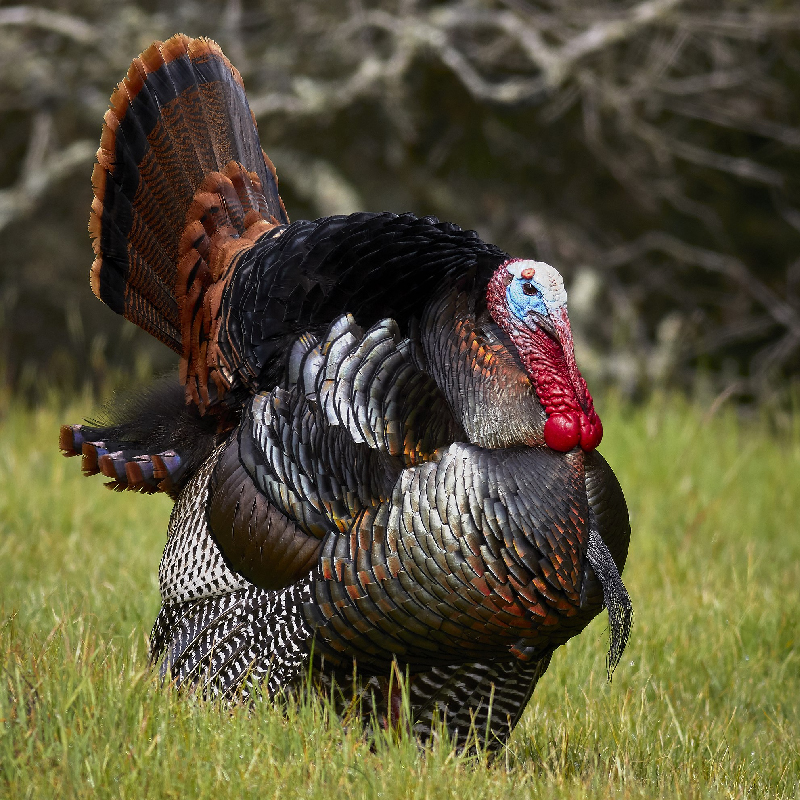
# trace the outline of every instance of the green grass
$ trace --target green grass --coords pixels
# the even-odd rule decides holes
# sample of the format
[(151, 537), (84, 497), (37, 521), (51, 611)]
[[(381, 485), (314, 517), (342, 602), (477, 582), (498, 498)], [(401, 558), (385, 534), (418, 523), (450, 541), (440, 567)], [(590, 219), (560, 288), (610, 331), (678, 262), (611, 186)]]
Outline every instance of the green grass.
[(405, 736), (379, 738), (371, 749), (356, 727), (345, 728), (320, 702), (305, 701), (281, 713), (264, 704), (233, 710), (173, 694), (154, 679), (147, 668), (146, 639), (158, 607), (157, 571), (170, 505), (165, 498), (109, 493), (98, 478), (82, 479), (78, 461), (62, 459), (56, 449), (58, 423), (79, 420), (89, 409), (28, 413), (12, 405), (4, 409), (0, 423), (0, 693), (0, 795), (11, 797), (279, 797), (452, 798), (553, 797), (797, 797), (800, 787), (800, 432), (771, 434), (765, 422), (740, 422), (730, 413), (706, 419), (702, 410), (670, 397), (636, 410), (608, 401), (601, 410), (607, 435), (601, 449), (617, 472), (631, 507), (633, 535), (625, 580), (637, 611), (633, 634), (612, 686), (603, 677), (607, 635), (604, 615), (557, 653), (508, 747), (495, 761), (455, 755), (443, 741), (424, 751)]

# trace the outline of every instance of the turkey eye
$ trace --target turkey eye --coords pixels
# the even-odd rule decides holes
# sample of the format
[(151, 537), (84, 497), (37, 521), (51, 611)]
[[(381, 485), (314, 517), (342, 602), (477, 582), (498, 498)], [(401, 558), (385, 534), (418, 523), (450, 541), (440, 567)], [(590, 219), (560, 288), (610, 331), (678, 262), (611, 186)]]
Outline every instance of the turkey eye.
[(534, 296), (539, 293), (537, 289), (530, 283), (524, 283), (522, 286), (524, 294), (530, 296)]

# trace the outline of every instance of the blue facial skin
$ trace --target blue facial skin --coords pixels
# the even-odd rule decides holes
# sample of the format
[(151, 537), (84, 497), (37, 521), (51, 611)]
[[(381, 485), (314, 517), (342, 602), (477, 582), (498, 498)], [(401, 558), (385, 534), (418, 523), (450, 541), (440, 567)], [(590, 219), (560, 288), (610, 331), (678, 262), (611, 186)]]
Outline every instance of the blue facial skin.
[[(514, 278), (507, 288), (507, 300), (509, 309), (520, 321), (525, 322), (528, 314), (533, 311), (547, 317), (548, 311), (539, 289), (534, 281), (527, 279)], [(524, 293), (523, 284), (531, 284), (537, 291), (535, 295), (528, 295)]]

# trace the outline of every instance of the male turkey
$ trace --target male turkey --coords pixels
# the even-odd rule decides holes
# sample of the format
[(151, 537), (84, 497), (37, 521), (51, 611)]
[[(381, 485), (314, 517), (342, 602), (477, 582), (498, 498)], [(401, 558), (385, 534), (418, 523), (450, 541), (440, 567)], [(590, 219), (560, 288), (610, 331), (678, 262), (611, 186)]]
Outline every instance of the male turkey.
[(92, 180), (95, 194), (89, 223), (97, 256), (91, 270), (91, 288), (104, 303), (181, 354), (180, 377), (113, 409), (102, 423), (63, 427), (60, 444), (66, 455), (83, 455), (83, 472), (107, 475), (113, 488), (167, 493), (176, 500), (159, 572), (162, 606), (151, 635), (152, 655), (175, 683), (240, 698), (258, 687), (272, 697), (294, 690), (306, 675), (341, 699), (356, 693), (364, 709), (390, 725), (400, 711), (392, 674), (406, 676), (414, 728), (425, 736), (438, 715), (462, 746), (473, 728), (497, 745), (507, 739), (556, 648), (583, 629), (605, 604), (610, 618), (609, 671), (621, 657), (631, 623), (631, 606), (620, 576), (631, 532), (624, 497), (612, 470), (596, 451), (603, 430), (575, 361), (562, 278), (546, 263), (513, 259), (472, 232), (427, 216), (361, 213), (290, 224), (277, 191), (276, 172), (261, 148), (240, 76), (213, 41), (176, 36), (143, 52), (112, 96)]

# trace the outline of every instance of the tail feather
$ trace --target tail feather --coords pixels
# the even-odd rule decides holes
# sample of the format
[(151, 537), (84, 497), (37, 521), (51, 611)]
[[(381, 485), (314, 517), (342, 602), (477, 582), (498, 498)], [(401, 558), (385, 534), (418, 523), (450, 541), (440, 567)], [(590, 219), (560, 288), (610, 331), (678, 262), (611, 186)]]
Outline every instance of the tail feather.
[(265, 221), (263, 196), (259, 197), (260, 182), (257, 175), (245, 171), (238, 162), (231, 161), (222, 172), (211, 172), (199, 188), (187, 215), (188, 222), (180, 243), (177, 284), (176, 289), (181, 311), (180, 323), (183, 346), (181, 365), (181, 380), (185, 387), (187, 401), (194, 402), (203, 413), (220, 399), (232, 385), (235, 366), (219, 346), (220, 308), (223, 293), (232, 278), (238, 257), (261, 237), (275, 230), (277, 223)]
[(202, 417), (196, 407), (185, 403), (184, 389), (171, 378), (125, 399), (113, 400), (97, 420), (80, 425), (63, 425), (60, 430), (59, 443), (62, 453), (67, 457), (82, 456), (82, 471), (88, 476), (102, 474), (111, 479), (110, 487), (118, 490), (129, 489), (147, 493), (159, 491), (175, 496), (236, 422), (236, 417), (226, 419), (219, 415)]
[(96, 256), (91, 272), (91, 288), (102, 301), (182, 355), (187, 398), (204, 409), (215, 402), (228, 383), (225, 364), (216, 364), (211, 310), (218, 310), (219, 280), (224, 283), (237, 253), (276, 226), (289, 223), (278, 193), (276, 171), (261, 149), (254, 119), (247, 104), (242, 78), (213, 41), (177, 35), (164, 43), (156, 42), (133, 61), (127, 75), (112, 95), (92, 179), (95, 194), (89, 224)]
[(117, 491), (130, 490), (146, 493), (163, 492), (174, 495), (186, 472), (186, 462), (173, 449), (151, 455), (137, 450), (121, 449), (112, 449), (117, 443), (107, 443), (103, 441), (86, 441), (84, 425), (64, 425), (60, 433), (60, 448), (66, 457), (82, 455), (82, 471), (85, 477), (100, 474), (112, 480), (105, 485)]

